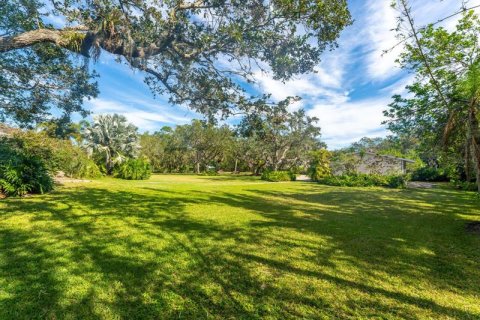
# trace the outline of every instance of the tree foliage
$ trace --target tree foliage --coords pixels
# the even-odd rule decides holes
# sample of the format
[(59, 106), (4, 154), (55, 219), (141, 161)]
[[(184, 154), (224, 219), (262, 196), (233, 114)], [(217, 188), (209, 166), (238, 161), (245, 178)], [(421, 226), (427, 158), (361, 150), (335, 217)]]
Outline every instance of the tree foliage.
[(219, 126), (204, 121), (194, 120), (189, 124), (178, 126), (174, 128), (164, 127), (161, 131), (150, 134), (146, 133), (141, 136), (141, 153), (150, 160), (154, 171), (159, 172), (204, 172), (210, 169), (232, 171), (250, 171), (258, 175), (265, 170), (293, 170), (298, 167), (305, 167), (308, 163), (308, 152), (323, 145), (319, 139), (320, 128), (315, 125), (316, 119), (306, 116), (304, 111), (288, 112), (285, 106), (267, 106), (245, 117), (234, 129), (225, 125)]
[[(0, 37), (0, 52), (2, 59), (13, 59), (35, 50), (58, 51), (55, 57), (65, 56), (61, 62), (66, 62), (71, 56), (68, 52), (77, 54), (75, 61), (70, 61), (70, 68), (79, 64), (79, 56), (97, 58), (102, 51), (111, 53), (134, 68), (141, 70), (146, 73), (146, 82), (155, 94), (169, 94), (171, 103), (184, 104), (212, 118), (220, 113), (226, 115), (240, 109), (244, 110), (255, 103), (239, 83), (243, 81), (254, 81), (254, 71), (258, 69), (271, 72), (276, 79), (287, 80), (294, 75), (312, 71), (324, 50), (334, 48), (341, 30), (352, 22), (345, 0), (270, 0), (266, 1), (248, 0), (173, 0), (158, 1), (106, 0), (64, 0), (46, 1), (47, 5), (35, 0), (13, 0), (7, 2), (3, 1), (0, 10), (6, 33)], [(72, 77), (79, 77), (83, 81), (71, 80), (83, 85), (90, 74), (64, 67), (57, 70), (60, 81), (52, 76), (52, 81), (57, 82), (67, 81), (66, 72)], [(51, 70), (42, 70), (40, 60), (25, 61), (24, 66), (35, 66), (31, 74), (56, 73)], [(57, 27), (47, 23), (49, 16), (66, 20), (65, 26)], [(17, 17), (3, 17), (13, 9)], [(76, 98), (88, 95), (89, 90), (83, 90)], [(23, 82), (17, 79), (13, 83), (18, 86)], [(52, 97), (55, 93), (50, 89), (48, 96)], [(12, 112), (18, 109), (15, 104)]]
[[(94, 81), (96, 74), (88, 70), (88, 63), (70, 51), (48, 43), (39, 44), (37, 43), (19, 50), (12, 50), (0, 53), (0, 121), (12, 120), (22, 126), (31, 127), (46, 120), (62, 124), (70, 122), (71, 113), (80, 112), (84, 117), (87, 113), (82, 106), (83, 99), (95, 97), (98, 92), (97, 85)], [(10, 0), (0, 2), (0, 44), (5, 37), (42, 28), (51, 28), (52, 26), (43, 22), (41, 12), (48, 9), (42, 2), (34, 0), (21, 1)]]
[(477, 174), (477, 181), (480, 191), (480, 140), (479, 113), (480, 73), (479, 69), (480, 57), (478, 52), (480, 28), (480, 21), (477, 15), (472, 11), (466, 13), (456, 26), (456, 30), (450, 32), (443, 28), (430, 25), (420, 30), (416, 30), (411, 13), (406, 1), (402, 0), (403, 9), (402, 13), (410, 23), (415, 41), (411, 42), (407, 41), (405, 45), (405, 49), (399, 61), (403, 67), (414, 71), (416, 75), (416, 82), (407, 87), (410, 95), (406, 97), (395, 95), (385, 115), (390, 118), (387, 122), (390, 130), (396, 133), (416, 136), (433, 149), (443, 146), (442, 151), (449, 155), (463, 155), (467, 180), (471, 174), (472, 164)]
[(316, 124), (317, 118), (307, 116), (303, 109), (291, 113), (288, 109), (291, 99), (288, 99), (275, 105), (263, 105), (258, 107), (255, 112), (245, 116), (238, 127), (239, 134), (243, 137), (255, 141), (254, 147), (257, 151), (256, 156), (259, 156), (265, 167), (271, 170), (276, 171), (285, 166), (305, 165), (304, 159), (310, 150), (317, 149), (322, 145), (319, 140), (320, 134), (320, 129)]
[(308, 174), (313, 181), (318, 181), (325, 177), (331, 176), (330, 160), (332, 156), (331, 152), (325, 149), (321, 149), (319, 150), (313, 151), (309, 153), (310, 158), (309, 165)]
[(216, 126), (207, 122), (198, 120), (194, 120), (189, 124), (178, 126), (174, 129), (165, 126), (161, 131), (150, 134), (146, 133), (141, 136), (141, 154), (149, 159), (154, 171), (159, 172), (185, 172), (194, 171), (197, 173), (204, 171), (209, 167), (220, 169), (220, 164), (225, 161), (233, 140), (233, 131), (227, 126)]

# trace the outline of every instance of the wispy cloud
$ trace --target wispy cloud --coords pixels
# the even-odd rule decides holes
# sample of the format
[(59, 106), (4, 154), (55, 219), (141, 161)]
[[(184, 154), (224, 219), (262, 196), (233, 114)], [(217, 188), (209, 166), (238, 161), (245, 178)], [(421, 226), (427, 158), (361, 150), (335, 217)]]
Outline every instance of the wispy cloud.
[(331, 148), (336, 148), (343, 147), (355, 141), (360, 137), (369, 136), (368, 137), (386, 135), (386, 128), (380, 124), (385, 119), (382, 112), (389, 103), (389, 98), (373, 98), (357, 101), (351, 101), (340, 104), (318, 104), (314, 106), (308, 111), (308, 115), (317, 117), (322, 128), (322, 134), (326, 143)]
[[(148, 104), (148, 102), (137, 104), (127, 102), (123, 103), (116, 100), (108, 100), (100, 98), (89, 101), (87, 104), (90, 110), (95, 114), (117, 113), (125, 116), (128, 120), (139, 128), (141, 132), (148, 131), (154, 131), (159, 129), (164, 125), (169, 125), (184, 124), (190, 122), (191, 117), (184, 117), (178, 116), (168, 111), (169, 106), (159, 108), (155, 111), (145, 111), (144, 106)], [(137, 102), (141, 102), (139, 99)]]
[(362, 19), (365, 29), (365, 37), (362, 37), (361, 44), (368, 53), (365, 58), (366, 62), (368, 75), (371, 80), (384, 80), (394, 75), (400, 71), (395, 61), (401, 50), (400, 46), (387, 53), (383, 51), (393, 48), (398, 42), (392, 30), (396, 27), (396, 12), (392, 9), (388, 0), (382, 1), (375, 1), (371, 0), (366, 2), (365, 7), (365, 13)]

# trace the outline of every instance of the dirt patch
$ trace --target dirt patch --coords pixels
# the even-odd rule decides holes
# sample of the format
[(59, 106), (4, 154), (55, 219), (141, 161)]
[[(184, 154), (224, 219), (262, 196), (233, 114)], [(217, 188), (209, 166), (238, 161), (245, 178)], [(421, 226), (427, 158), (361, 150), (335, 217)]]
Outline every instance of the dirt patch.
[(413, 182), (408, 182), (408, 187), (411, 188), (428, 189), (432, 189), (437, 187), (438, 186), (434, 183), (429, 182), (411, 181)]
[(91, 182), (91, 180), (77, 179), (70, 178), (66, 177), (58, 178), (60, 177), (55, 177), (54, 179), (55, 183), (59, 184), (68, 183), (80, 183)]
[(312, 181), (310, 177), (306, 175), (299, 175), (296, 177), (296, 181)]
[(467, 232), (473, 233), (479, 235), (480, 235), (480, 222), (478, 221), (474, 221), (476, 222), (470, 222), (466, 224), (466, 228)]
[(55, 183), (59, 184), (68, 183), (78, 183), (91, 182), (91, 180), (77, 179), (71, 178), (65, 175), (66, 174), (62, 171), (58, 171), (54, 177), (54, 179)]

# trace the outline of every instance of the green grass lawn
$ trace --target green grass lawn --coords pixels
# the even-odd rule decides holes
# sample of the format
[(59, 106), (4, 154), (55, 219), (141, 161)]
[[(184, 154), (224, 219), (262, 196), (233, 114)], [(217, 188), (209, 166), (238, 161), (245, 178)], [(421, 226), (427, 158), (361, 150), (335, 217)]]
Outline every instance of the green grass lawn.
[(465, 232), (467, 221), (480, 221), (480, 203), (473, 194), (447, 190), (401, 190), (328, 187), (304, 182), (266, 183), (251, 177), (205, 177), (160, 175), (145, 181), (126, 181), (105, 179), (89, 183), (69, 184), (50, 194), (26, 198), (0, 200), (0, 319), (251, 319), (334, 318), (371, 319), (480, 319), (480, 235)]

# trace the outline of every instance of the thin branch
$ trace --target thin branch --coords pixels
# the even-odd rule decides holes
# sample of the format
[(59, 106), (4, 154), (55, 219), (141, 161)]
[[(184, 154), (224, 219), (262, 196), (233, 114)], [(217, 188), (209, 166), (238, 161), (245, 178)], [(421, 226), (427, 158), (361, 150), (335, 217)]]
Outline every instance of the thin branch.
[[(435, 26), (447, 20), (465, 12), (468, 11), (478, 8), (480, 8), (480, 5), (476, 5), (468, 8), (463, 7), (458, 11), (446, 17), (444, 17), (440, 19), (435, 22), (428, 25), (429, 26)], [(384, 50), (384, 53), (392, 52), (395, 48), (404, 43), (410, 39), (414, 37), (414, 35), (413, 34), (403, 39), (390, 48), (391, 49)], [(427, 26), (423, 26), (418, 29), (417, 32), (421, 32), (427, 28)]]

